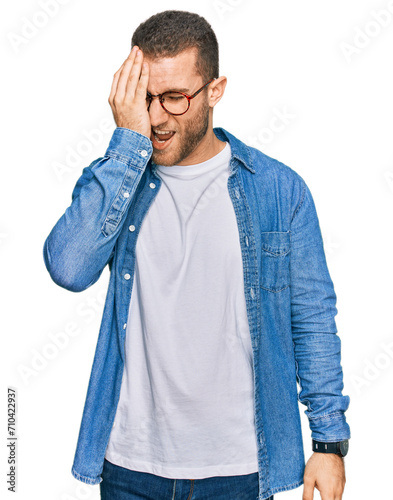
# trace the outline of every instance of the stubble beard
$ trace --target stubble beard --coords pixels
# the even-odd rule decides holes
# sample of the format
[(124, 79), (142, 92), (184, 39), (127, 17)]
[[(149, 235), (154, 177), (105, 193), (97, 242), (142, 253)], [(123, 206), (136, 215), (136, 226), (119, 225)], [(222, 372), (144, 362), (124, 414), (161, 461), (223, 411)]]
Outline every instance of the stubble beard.
[(152, 156), (152, 160), (155, 164), (165, 166), (174, 166), (181, 162), (194, 152), (197, 147), (205, 136), (208, 130), (209, 124), (209, 107), (207, 100), (203, 100), (203, 105), (197, 114), (184, 125), (184, 130), (180, 139), (180, 143), (177, 149), (170, 151), (153, 151)]

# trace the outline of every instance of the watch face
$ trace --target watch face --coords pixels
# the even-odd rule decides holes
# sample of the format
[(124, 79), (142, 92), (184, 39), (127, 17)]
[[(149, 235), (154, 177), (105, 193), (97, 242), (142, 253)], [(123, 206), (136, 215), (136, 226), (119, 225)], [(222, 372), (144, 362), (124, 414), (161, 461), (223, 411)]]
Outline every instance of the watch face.
[(341, 454), (343, 457), (347, 455), (349, 446), (349, 441), (347, 440), (345, 440), (340, 442), (340, 450)]

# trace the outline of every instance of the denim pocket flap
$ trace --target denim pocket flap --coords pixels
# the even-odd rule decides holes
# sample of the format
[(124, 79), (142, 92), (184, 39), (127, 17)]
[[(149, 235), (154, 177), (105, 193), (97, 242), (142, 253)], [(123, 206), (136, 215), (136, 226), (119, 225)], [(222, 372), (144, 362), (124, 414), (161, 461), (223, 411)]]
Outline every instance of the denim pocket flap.
[(285, 232), (261, 232), (261, 287), (269, 291), (278, 292), (288, 287), (290, 282), (290, 250), (291, 246), (290, 241), (290, 231)]

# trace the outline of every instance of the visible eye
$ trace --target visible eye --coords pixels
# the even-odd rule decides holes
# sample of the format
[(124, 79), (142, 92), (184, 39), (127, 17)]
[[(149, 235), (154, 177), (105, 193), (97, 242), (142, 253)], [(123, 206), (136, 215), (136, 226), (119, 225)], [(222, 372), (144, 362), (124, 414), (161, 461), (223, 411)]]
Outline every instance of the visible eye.
[(163, 99), (164, 100), (170, 101), (173, 102), (179, 101), (183, 99), (185, 99), (183, 95), (178, 93), (167, 93), (169, 94), (164, 94)]

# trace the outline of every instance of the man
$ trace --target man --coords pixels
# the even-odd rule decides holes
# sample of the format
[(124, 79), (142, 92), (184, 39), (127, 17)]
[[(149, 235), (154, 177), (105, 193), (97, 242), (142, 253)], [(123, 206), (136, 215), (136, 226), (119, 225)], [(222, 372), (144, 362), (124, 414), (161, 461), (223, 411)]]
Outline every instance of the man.
[[(350, 398), (342, 395), (343, 383), (340, 355), (340, 342), (335, 325), (336, 297), (327, 266), (317, 214), (309, 187), (294, 170), (246, 145), (222, 128), (213, 128), (213, 109), (225, 93), (226, 77), (219, 77), (217, 40), (210, 25), (199, 15), (181, 11), (165, 11), (149, 18), (135, 30), (130, 54), (114, 76), (109, 101), (117, 125), (105, 155), (84, 169), (72, 193), (72, 202), (44, 242), (44, 260), (55, 283), (76, 293), (94, 285), (108, 263), (110, 281), (71, 474), (85, 483), (100, 485), (102, 499), (169, 498), (272, 499), (274, 494), (303, 485), (303, 500), (311, 500), (316, 487), (324, 500), (341, 500), (345, 482), (344, 462), (350, 431), (344, 415)], [(298, 401), (307, 406), (314, 452), (305, 467)]]

